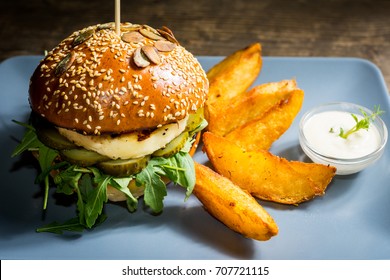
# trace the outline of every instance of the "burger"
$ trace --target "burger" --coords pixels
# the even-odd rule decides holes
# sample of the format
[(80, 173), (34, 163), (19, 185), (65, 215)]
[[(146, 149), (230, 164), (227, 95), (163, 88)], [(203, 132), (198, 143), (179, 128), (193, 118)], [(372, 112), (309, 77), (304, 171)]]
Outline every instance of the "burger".
[(62, 233), (62, 229), (75, 230), (93, 227), (104, 219), (104, 205), (109, 201), (125, 201), (128, 209), (133, 212), (137, 209), (138, 198), (142, 196), (146, 205), (155, 212), (162, 211), (164, 198), (167, 194), (166, 183), (171, 182), (186, 188), (186, 198), (191, 194), (195, 181), (194, 164), (191, 155), (196, 148), (200, 132), (207, 124), (203, 116), (203, 108), (208, 92), (208, 82), (205, 72), (195, 57), (179, 44), (172, 31), (166, 27), (155, 29), (147, 25), (121, 23), (118, 31), (113, 22), (86, 27), (73, 33), (45, 55), (35, 70), (30, 80), (29, 91), (29, 102), (32, 110), (29, 122), (25, 135), (15, 150), (14, 155), (31, 150), (41, 166), (37, 179), (45, 188), (44, 209), (47, 202), (50, 186), (56, 186), (56, 192), (76, 197), (77, 216), (61, 224), (55, 223), (38, 230)]

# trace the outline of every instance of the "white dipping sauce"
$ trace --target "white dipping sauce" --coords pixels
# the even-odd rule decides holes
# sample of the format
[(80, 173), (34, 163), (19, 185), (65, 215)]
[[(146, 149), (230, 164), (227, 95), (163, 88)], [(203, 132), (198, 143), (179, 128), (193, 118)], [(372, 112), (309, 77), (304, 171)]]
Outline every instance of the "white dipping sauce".
[[(340, 127), (346, 132), (356, 125), (355, 121), (349, 112), (335, 111), (327, 111), (325, 112), (317, 113), (308, 119), (303, 128), (304, 135), (312, 149), (321, 154), (328, 157), (347, 159), (359, 158), (369, 154), (377, 149), (380, 144), (380, 135), (375, 125), (370, 125), (368, 130), (364, 129), (361, 129), (351, 134), (345, 139), (339, 136), (340, 131)], [(360, 121), (363, 116), (356, 115)]]

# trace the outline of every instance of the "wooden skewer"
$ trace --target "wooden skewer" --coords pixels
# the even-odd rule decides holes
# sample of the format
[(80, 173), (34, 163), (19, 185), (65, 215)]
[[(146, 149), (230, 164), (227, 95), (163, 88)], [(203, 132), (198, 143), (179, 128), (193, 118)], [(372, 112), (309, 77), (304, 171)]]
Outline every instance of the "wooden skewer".
[(115, 0), (115, 30), (117, 35), (120, 36), (120, 0)]

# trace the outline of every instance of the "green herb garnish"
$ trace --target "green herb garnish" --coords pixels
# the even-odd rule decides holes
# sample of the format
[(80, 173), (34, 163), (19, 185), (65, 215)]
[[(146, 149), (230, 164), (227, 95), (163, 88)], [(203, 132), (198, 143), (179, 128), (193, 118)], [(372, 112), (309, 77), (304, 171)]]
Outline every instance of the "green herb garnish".
[(340, 128), (340, 132), (338, 136), (343, 137), (341, 138), (347, 139), (349, 135), (350, 135), (360, 130), (360, 129), (364, 129), (368, 130), (370, 123), (374, 121), (376, 117), (381, 115), (385, 112), (381, 110), (379, 105), (374, 107), (374, 112), (370, 115), (362, 109), (360, 109), (361, 114), (362, 113), (363, 117), (360, 121), (357, 116), (355, 114), (351, 114), (356, 123), (352, 128), (346, 131), (345, 132), (343, 128)]

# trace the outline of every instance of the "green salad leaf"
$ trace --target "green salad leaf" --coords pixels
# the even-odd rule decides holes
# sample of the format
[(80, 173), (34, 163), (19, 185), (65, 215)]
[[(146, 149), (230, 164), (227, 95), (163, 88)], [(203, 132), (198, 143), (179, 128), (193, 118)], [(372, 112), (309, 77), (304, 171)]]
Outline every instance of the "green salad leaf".
[[(137, 187), (144, 187), (144, 203), (157, 213), (163, 210), (163, 202), (167, 193), (166, 184), (161, 177), (165, 177), (174, 183), (186, 188), (186, 199), (190, 196), (195, 184), (194, 162), (188, 152), (193, 140), (188, 141), (182, 150), (168, 158), (160, 157), (152, 157), (147, 166), (139, 173), (126, 177), (116, 177), (105, 174), (95, 167), (81, 167), (65, 161), (58, 161), (59, 155), (58, 151), (45, 146), (38, 138), (34, 126), (15, 121), (18, 124), (23, 126), (27, 129), (21, 141), (13, 151), (12, 156), (17, 156), (26, 151), (36, 151), (41, 171), (34, 182), (43, 184), (45, 192), (44, 196), (43, 209), (46, 211), (52, 170), (56, 174), (52, 179), (56, 188), (56, 192), (77, 197), (76, 208), (77, 216), (62, 223), (54, 222), (37, 229), (37, 232), (48, 232), (61, 234), (65, 231), (73, 231), (77, 232), (94, 227), (105, 220), (104, 207), (108, 200), (107, 195), (107, 185), (112, 186), (126, 195), (127, 199), (126, 203), (129, 211), (133, 212), (137, 210), (138, 201), (131, 193), (128, 187), (131, 180), (135, 180)], [(207, 126), (207, 122), (203, 121), (191, 134), (197, 132)]]

